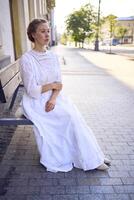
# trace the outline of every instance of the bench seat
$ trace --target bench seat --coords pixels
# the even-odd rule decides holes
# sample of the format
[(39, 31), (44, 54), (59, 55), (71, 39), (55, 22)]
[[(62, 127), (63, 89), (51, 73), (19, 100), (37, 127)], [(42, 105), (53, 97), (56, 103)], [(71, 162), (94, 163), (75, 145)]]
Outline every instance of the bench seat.
[(0, 126), (5, 126), (16, 125), (14, 126), (21, 125), (33, 125), (33, 123), (28, 119), (24, 117), (20, 117), (22, 118), (0, 118)]

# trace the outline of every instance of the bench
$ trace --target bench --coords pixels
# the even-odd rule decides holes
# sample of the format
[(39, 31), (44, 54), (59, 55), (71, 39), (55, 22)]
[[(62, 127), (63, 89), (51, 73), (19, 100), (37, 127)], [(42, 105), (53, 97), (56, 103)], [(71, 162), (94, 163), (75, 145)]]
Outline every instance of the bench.
[[(11, 111), (14, 105), (17, 95), (18, 91), (20, 87), (24, 87), (22, 83), (20, 82), (22, 82), (19, 69), (19, 64), (18, 60), (12, 64), (9, 65), (0, 70), (0, 103), (2, 104), (6, 103), (10, 101), (10, 106), (9, 104), (8, 110)], [(14, 117), (12, 117), (0, 118), (0, 126), (20, 125), (32, 125), (33, 123), (23, 115), (18, 118)]]

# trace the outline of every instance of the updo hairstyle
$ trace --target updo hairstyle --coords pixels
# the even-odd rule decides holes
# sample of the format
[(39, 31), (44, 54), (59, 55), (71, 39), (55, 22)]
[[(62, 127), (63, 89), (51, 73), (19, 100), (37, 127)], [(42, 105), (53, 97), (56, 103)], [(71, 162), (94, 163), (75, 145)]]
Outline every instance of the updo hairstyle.
[(28, 37), (31, 42), (34, 42), (34, 38), (33, 38), (32, 34), (36, 32), (38, 26), (43, 23), (47, 23), (49, 22), (45, 19), (33, 19), (29, 24), (28, 28), (27, 29), (27, 33)]

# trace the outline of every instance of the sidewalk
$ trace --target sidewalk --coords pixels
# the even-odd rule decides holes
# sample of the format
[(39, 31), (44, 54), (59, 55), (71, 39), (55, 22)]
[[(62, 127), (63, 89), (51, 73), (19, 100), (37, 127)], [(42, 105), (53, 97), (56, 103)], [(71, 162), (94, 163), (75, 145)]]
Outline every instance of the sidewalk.
[[(129, 75), (133, 75), (131, 70), (132, 68), (129, 64), (129, 73), (125, 77), (125, 67), (123, 67), (123, 75), (121, 67), (119, 71), (111, 63), (108, 70), (107, 63), (104, 67), (104, 55), (100, 54), (96, 52), (84, 51), (72, 48), (55, 47), (53, 50), (56, 51), (60, 59), (62, 66), (62, 70), (64, 87), (64, 91), (74, 102), (78, 107), (89, 126), (92, 128), (97, 139), (106, 156), (112, 160), (112, 165), (108, 171), (100, 171), (94, 170), (85, 172), (79, 169), (74, 169), (70, 172), (66, 173), (56, 173), (46, 172), (45, 168), (39, 164), (39, 157), (31, 126), (10, 127), (0, 128), (0, 137), (5, 134), (4, 141), (2, 139), (1, 143), (5, 142), (5, 148), (1, 157), (0, 170), (0, 200), (134, 200), (134, 104), (133, 81)], [(98, 65), (102, 63), (103, 67)], [(116, 56), (116, 63), (118, 59)], [(131, 81), (127, 84), (128, 80)]]
[[(110, 45), (112, 46), (108, 45), (99, 45), (99, 51), (107, 54), (114, 54), (127, 57), (133, 60), (134, 58), (134, 44), (130, 44), (126, 45), (128, 44), (124, 45), (123, 44), (121, 45), (115, 45), (117, 46)], [(84, 47), (87, 49), (93, 50), (94, 52), (94, 45), (85, 45)]]

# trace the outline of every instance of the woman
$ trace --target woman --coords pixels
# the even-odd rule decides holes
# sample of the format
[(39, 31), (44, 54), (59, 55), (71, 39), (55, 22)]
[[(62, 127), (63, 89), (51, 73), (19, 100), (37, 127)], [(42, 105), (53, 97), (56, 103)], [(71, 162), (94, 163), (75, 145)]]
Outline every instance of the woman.
[(28, 37), (34, 45), (33, 49), (27, 52), (22, 56), (20, 60), (20, 64), (21, 74), (25, 89), (25, 93), (23, 97), (22, 104), (23, 111), (25, 116), (31, 120), (34, 124), (34, 132), (38, 148), (40, 155), (40, 163), (46, 167), (47, 171), (56, 172), (60, 171), (65, 172), (72, 170), (73, 166), (85, 170), (97, 169), (104, 170), (108, 169), (109, 160), (104, 158), (104, 155), (101, 150), (91, 130), (86, 124), (84, 120), (77, 109), (67, 98), (63, 96), (61, 91), (62, 89), (61, 77), (59, 63), (56, 55), (50, 51), (47, 50), (47, 46), (49, 42), (50, 33), (49, 26), (47, 21), (43, 19), (34, 19), (29, 25), (27, 31)]

